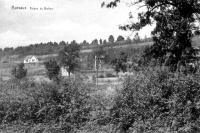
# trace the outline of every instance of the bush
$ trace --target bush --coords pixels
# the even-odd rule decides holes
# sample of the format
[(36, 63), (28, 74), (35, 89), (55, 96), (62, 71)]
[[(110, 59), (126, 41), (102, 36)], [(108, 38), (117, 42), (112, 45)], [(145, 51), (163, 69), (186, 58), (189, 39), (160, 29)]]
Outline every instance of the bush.
[(108, 73), (107, 72), (106, 77), (115, 77), (117, 76), (111, 73)]
[(127, 78), (124, 84), (122, 89), (119, 93), (115, 100), (114, 104), (110, 111), (110, 115), (112, 120), (112, 123), (119, 126), (121, 131), (126, 131), (132, 128), (141, 132), (156, 132), (160, 131), (179, 132), (194, 132), (198, 130), (199, 125), (200, 109), (200, 79), (193, 75), (187, 76), (178, 74), (180, 73), (172, 74), (165, 70), (150, 70), (146, 71), (140, 72), (134, 77)]
[(27, 73), (27, 69), (24, 68), (24, 63), (21, 63), (19, 64), (15, 67), (12, 69), (11, 74), (17, 79), (21, 79), (25, 77), (26, 77)]
[(99, 75), (98, 78), (104, 78), (104, 75)]
[(9, 124), (14, 122), (17, 123), (23, 123), (36, 124), (41, 123), (52, 124), (61, 130), (67, 132), (71, 132), (82, 127), (89, 121), (90, 117), (90, 110), (91, 110), (89, 102), (90, 98), (87, 91), (87, 87), (78, 81), (69, 81), (71, 80), (60, 83), (60, 85), (48, 84), (36, 84), (32, 82), (23, 82), (13, 83), (10, 87), (10, 83), (3, 86), (10, 90), (14, 86), (19, 90), (15, 92), (20, 91), (20, 97), (13, 96), (13, 98), (9, 95), (4, 94), (4, 99), (0, 100), (0, 119), (2, 124)]
[(45, 67), (47, 71), (47, 75), (51, 81), (53, 78), (54, 81), (58, 81), (59, 80), (58, 75), (59, 77), (60, 67), (55, 60), (50, 60), (46, 62), (44, 62)]

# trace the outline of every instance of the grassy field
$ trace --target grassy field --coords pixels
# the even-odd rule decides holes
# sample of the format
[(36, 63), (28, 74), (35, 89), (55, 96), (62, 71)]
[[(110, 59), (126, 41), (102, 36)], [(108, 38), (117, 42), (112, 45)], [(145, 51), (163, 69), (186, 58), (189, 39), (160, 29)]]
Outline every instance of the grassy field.
[[(9, 56), (1, 57), (0, 62), (0, 78), (3, 80), (7, 80), (11, 78), (11, 74), (10, 73), (13, 67), (17, 65), (19, 63), (23, 61), (23, 57), (19, 57), (18, 55), (13, 55)], [(45, 69), (43, 63), (43, 62), (53, 58), (56, 58), (57, 56), (57, 54), (51, 54), (47, 55), (41, 55), (37, 57), (40, 59), (40, 63), (38, 64), (31, 64), (26, 66), (26, 67), (28, 71), (28, 76), (34, 76), (34, 77), (38, 75), (39, 76), (45, 75)], [(124, 45), (120, 46), (116, 45), (118, 46), (111, 47), (114, 48), (119, 49), (130, 48), (128, 49), (134, 48), (138, 48), (143, 46), (150, 45), (153, 43), (151, 42), (147, 42), (147, 43), (129, 44)], [(197, 36), (193, 38), (193, 45), (196, 46), (200, 46), (200, 37), (198, 36)], [(82, 52), (80, 53), (88, 53), (92, 52), (92, 49), (85, 49), (80, 51)], [(105, 48), (108, 49), (110, 48)]]

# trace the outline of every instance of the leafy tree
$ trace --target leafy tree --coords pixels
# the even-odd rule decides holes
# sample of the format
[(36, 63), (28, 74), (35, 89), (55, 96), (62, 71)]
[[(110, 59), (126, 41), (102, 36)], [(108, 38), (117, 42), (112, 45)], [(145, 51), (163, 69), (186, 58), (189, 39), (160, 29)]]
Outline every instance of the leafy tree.
[(68, 44), (64, 41), (61, 41), (59, 44), (60, 47), (62, 48), (66, 46)]
[(21, 63), (19, 64), (15, 67), (12, 69), (11, 74), (17, 79), (24, 79), (22, 78), (26, 77), (27, 73), (27, 69), (24, 68), (24, 63)]
[(47, 71), (47, 74), (50, 80), (54, 80), (57, 81), (58, 80), (58, 76), (60, 71), (60, 67), (55, 60), (50, 60), (46, 62), (44, 62), (45, 67)]
[(101, 38), (99, 41), (100, 45), (104, 43), (103, 42)]
[(95, 39), (90, 43), (93, 45), (98, 45), (98, 41), (99, 40)]
[[(131, 23), (126, 25), (120, 26), (121, 29), (126, 30), (139, 30), (149, 24), (152, 24), (154, 20), (156, 22), (156, 26), (153, 32), (152, 31), (153, 39), (154, 43), (149, 50), (149, 53), (145, 53), (144, 56), (147, 55), (157, 60), (162, 64), (168, 66), (173, 70), (177, 69), (179, 65), (185, 65), (187, 61), (195, 58), (195, 53), (193, 48), (191, 44), (192, 32), (194, 30), (199, 30), (199, 26), (195, 24), (199, 20), (200, 10), (200, 4), (198, 0), (161, 0), (163, 1), (157, 0), (138, 0), (131, 3), (134, 5), (139, 5), (147, 9), (142, 11), (138, 15), (139, 21)], [(108, 3), (102, 3), (102, 6), (110, 7), (116, 7), (121, 0), (115, 0)]]
[(60, 65), (63, 66), (68, 72), (70, 77), (70, 74), (76, 70), (77, 67), (78, 69), (79, 64), (79, 60), (80, 56), (79, 58), (80, 46), (75, 42), (77, 41), (72, 41), (69, 45), (65, 46), (64, 49), (59, 52), (58, 59), (60, 61)]
[(14, 48), (12, 47), (6, 47), (5, 49), (4, 47), (4, 52), (10, 52), (14, 50)]
[(138, 43), (139, 41), (140, 43), (140, 38), (138, 33), (136, 33), (134, 37), (134, 42)]
[(126, 72), (127, 70), (127, 63), (126, 65), (128, 56), (123, 52), (121, 52), (119, 57), (114, 58), (111, 62), (111, 63), (114, 67), (115, 70), (117, 74), (121, 71)]
[(126, 43), (131, 43), (132, 41), (129, 36), (128, 36), (126, 40)]
[(105, 40), (103, 40), (103, 44), (107, 44), (107, 41)]
[(119, 42), (120, 41), (124, 41), (125, 40), (123, 36), (120, 35), (118, 36), (116, 41)]
[(82, 43), (82, 45), (88, 45), (89, 44), (85, 39)]
[(110, 35), (108, 39), (108, 40), (110, 43), (114, 43), (114, 39), (113, 35)]

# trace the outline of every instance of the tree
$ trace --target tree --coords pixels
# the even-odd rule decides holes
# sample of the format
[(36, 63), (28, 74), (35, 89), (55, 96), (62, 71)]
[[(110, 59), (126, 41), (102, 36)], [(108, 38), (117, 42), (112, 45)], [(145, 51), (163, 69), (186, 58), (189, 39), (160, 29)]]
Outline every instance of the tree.
[(66, 46), (68, 44), (64, 41), (61, 41), (59, 44), (60, 47), (62, 48)]
[(11, 74), (17, 79), (24, 79), (22, 78), (26, 77), (27, 73), (27, 69), (24, 68), (24, 63), (21, 63), (19, 64), (15, 67), (12, 69)]
[(89, 44), (85, 39), (82, 43), (82, 45), (88, 45)]
[(101, 38), (99, 41), (100, 45), (104, 43), (103, 42)]
[(14, 48), (12, 47), (6, 47), (5, 49), (4, 47), (4, 52), (10, 52), (14, 50)]
[(125, 40), (123, 36), (120, 35), (118, 36), (116, 41), (118, 42), (123, 41)]
[(103, 44), (107, 44), (107, 41), (105, 40), (103, 40)]
[(47, 71), (47, 74), (50, 80), (58, 81), (58, 76), (60, 71), (60, 67), (55, 60), (50, 60), (46, 62), (44, 62), (45, 67)]
[(79, 65), (79, 60), (80, 56), (79, 58), (80, 46), (74, 41), (71, 42), (71, 43), (63, 48), (64, 49), (60, 51), (58, 56), (58, 60), (59, 60), (61, 66), (62, 66), (68, 71), (69, 75), (77, 69)]
[(126, 40), (126, 43), (131, 43), (132, 41), (130, 37), (128, 36)]
[[(152, 24), (154, 20), (156, 22), (156, 26), (153, 32), (152, 32), (154, 44), (150, 47), (149, 53), (144, 53), (144, 57), (147, 55), (159, 61), (163, 65), (169, 66), (172, 70), (176, 70), (180, 64), (184, 65), (187, 61), (195, 58), (195, 53), (193, 48), (191, 44), (192, 32), (194, 30), (199, 30), (199, 26), (194, 23), (200, 20), (200, 4), (198, 0), (161, 0), (163, 1), (157, 0), (138, 0), (131, 3), (133, 5), (139, 5), (147, 10), (141, 11), (138, 15), (139, 21), (124, 25), (119, 27), (121, 28), (119, 29), (137, 31), (149, 24)], [(105, 6), (109, 8), (116, 7), (120, 2), (120, 0), (115, 0), (108, 3), (103, 2), (101, 6)]]
[(136, 33), (134, 37), (134, 42), (138, 43), (139, 41), (140, 43), (140, 38), (138, 33)]
[(121, 52), (119, 57), (114, 58), (111, 62), (112, 66), (113, 65), (116, 72), (118, 74), (120, 71), (125, 72), (127, 71), (127, 62), (128, 56), (123, 52)]
[(98, 41), (99, 40), (95, 39), (90, 43), (93, 45), (98, 45)]
[(110, 43), (114, 43), (114, 39), (113, 35), (110, 35), (108, 39), (108, 40)]

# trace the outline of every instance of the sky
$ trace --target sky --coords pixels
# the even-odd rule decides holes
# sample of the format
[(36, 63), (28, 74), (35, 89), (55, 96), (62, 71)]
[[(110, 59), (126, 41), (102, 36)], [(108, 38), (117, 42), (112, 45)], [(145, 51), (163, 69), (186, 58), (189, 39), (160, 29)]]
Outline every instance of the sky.
[[(51, 41), (53, 42), (68, 41), (76, 40), (78, 42), (82, 42), (84, 39), (90, 42), (96, 38), (108, 39), (109, 35), (113, 35), (116, 39), (118, 35), (122, 35), (125, 37), (129, 36), (133, 38), (135, 33), (128, 31), (123, 31), (119, 29), (119, 25), (127, 24), (129, 22), (128, 15), (131, 10), (134, 14), (134, 18), (137, 19), (137, 15), (138, 8), (134, 7), (130, 7), (125, 3), (120, 4), (118, 7), (113, 9), (101, 8), (101, 4), (103, 0), (0, 0), (0, 48), (23, 46), (43, 42), (43, 43)], [(149, 36), (153, 28), (151, 27), (147, 27), (138, 33), (142, 37)], [(17, 9), (17, 7), (26, 7), (26, 9)], [(45, 7), (52, 10), (44, 10)]]

